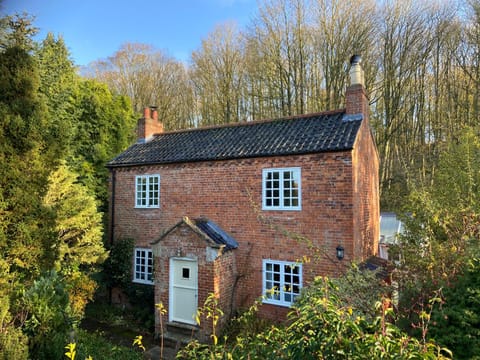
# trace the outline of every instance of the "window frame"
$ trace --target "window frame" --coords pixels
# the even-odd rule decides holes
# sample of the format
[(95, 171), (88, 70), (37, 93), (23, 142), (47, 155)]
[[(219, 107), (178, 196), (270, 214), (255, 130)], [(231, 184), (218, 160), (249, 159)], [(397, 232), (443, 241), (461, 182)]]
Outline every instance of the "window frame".
[[(268, 259), (262, 259), (262, 285), (263, 303), (287, 307), (291, 307), (295, 300), (300, 294), (303, 284), (303, 268), (302, 263), (289, 261), (283, 261)], [(269, 280), (267, 274), (268, 272), (273, 274), (277, 273), (280, 275), (280, 288), (278, 291), (279, 298), (276, 299), (270, 296), (272, 287), (267, 287), (267, 282), (275, 282), (273, 275)], [(298, 287), (298, 292), (293, 291), (285, 292), (286, 279), (289, 277), (296, 276), (298, 277), (298, 283), (295, 283), (292, 278), (288, 285)], [(287, 267), (294, 268), (298, 268), (298, 275), (291, 272), (289, 273), (285, 271)], [(276, 264), (280, 267), (278, 273), (273, 268)], [(286, 300), (286, 295), (290, 295), (292, 297), (291, 301)], [(266, 269), (270, 263), (272, 265), (272, 271)]]
[[(133, 278), (132, 282), (137, 283), (150, 285), (154, 285), (153, 274), (154, 272), (153, 255), (152, 249), (148, 248), (139, 247), (135, 247), (133, 257)], [(145, 258), (145, 263), (143, 264), (138, 261)], [(141, 256), (137, 256), (137, 252), (141, 252), (142, 254)], [(137, 266), (142, 267), (137, 272)], [(143, 279), (139, 276), (136, 275), (143, 275), (144, 277)], [(149, 259), (151, 261), (149, 264)], [(148, 279), (150, 275), (150, 280)]]
[[(160, 174), (146, 174), (144, 175), (135, 175), (135, 208), (160, 208)], [(145, 190), (138, 188), (143, 185), (139, 181), (146, 180), (145, 186)], [(144, 198), (145, 202), (145, 205), (139, 204)], [(150, 204), (151, 200), (153, 200), (154, 204)], [(153, 188), (157, 184), (157, 189)], [(156, 180), (156, 184), (153, 180), (154, 179)], [(152, 196), (151, 193), (155, 195)], [(156, 192), (156, 198), (155, 196)]]
[[(275, 210), (298, 211), (302, 210), (302, 204), (301, 197), (302, 199), (301, 182), (301, 167), (285, 167), (283, 168), (267, 168), (262, 170), (262, 210)], [(289, 198), (285, 197), (285, 191), (290, 191), (290, 192), (296, 188), (284, 189), (284, 183), (289, 180), (284, 178), (286, 173), (292, 173), (292, 180), (298, 182), (297, 193), (297, 197), (290, 196)], [(269, 181), (268, 176), (271, 173), (279, 173), (279, 180), (278, 178), (279, 186), (278, 188), (267, 188), (267, 181)], [(274, 191), (277, 190), (278, 192), (279, 205), (267, 205), (267, 199), (272, 198), (274, 197), (267, 197), (267, 191)], [(294, 206), (292, 205), (286, 206), (284, 201), (288, 199), (292, 200), (297, 198), (298, 204)]]

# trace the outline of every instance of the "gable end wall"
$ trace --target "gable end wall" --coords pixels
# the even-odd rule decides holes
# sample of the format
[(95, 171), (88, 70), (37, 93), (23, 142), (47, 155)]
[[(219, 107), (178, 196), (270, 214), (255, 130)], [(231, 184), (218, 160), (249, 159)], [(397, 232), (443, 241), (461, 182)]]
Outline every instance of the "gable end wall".
[(361, 127), (354, 147), (353, 154), (354, 163), (353, 170), (354, 175), (353, 179), (354, 191), (354, 236), (356, 240), (355, 249), (355, 258), (364, 260), (370, 256), (378, 254), (379, 228), (380, 215), (379, 204), (379, 160), (378, 153), (373, 141), (373, 136), (369, 127), (368, 122), (364, 121)]

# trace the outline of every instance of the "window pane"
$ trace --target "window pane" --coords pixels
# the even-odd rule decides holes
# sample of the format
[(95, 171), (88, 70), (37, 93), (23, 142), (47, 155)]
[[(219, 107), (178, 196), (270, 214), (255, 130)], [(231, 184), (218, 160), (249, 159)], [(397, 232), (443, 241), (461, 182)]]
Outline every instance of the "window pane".
[(134, 279), (137, 280), (147, 282), (145, 281), (151, 282), (153, 277), (153, 253), (149, 250), (135, 249), (135, 264), (134, 269), (135, 267)]
[(265, 171), (264, 175), (263, 190), (263, 203), (266, 207), (273, 208), (298, 208), (300, 205), (299, 183), (300, 179), (300, 175), (299, 170), (294, 170), (283, 169), (275, 171)]
[[(291, 304), (299, 294), (301, 289), (301, 273), (302, 271), (301, 264), (294, 264), (282, 261), (275, 262), (264, 262), (264, 275), (263, 280), (266, 299), (272, 303), (287, 306)], [(273, 291), (268, 292), (269, 289)]]

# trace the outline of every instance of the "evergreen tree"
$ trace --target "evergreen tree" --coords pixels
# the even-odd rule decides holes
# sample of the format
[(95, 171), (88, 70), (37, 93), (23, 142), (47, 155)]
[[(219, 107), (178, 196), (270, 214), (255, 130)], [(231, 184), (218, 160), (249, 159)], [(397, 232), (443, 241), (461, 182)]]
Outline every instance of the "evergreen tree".
[(77, 107), (80, 112), (75, 125), (75, 134), (71, 146), (72, 156), (69, 162), (74, 170), (79, 174), (79, 180), (88, 187), (100, 202), (101, 210), (106, 213), (107, 205), (107, 190), (108, 172), (105, 166), (107, 162), (131, 144), (133, 140), (136, 123), (131, 107), (130, 102), (126, 97), (112, 94), (106, 85), (93, 80), (85, 80), (80, 82), (77, 103)]
[(48, 213), (43, 210), (41, 200), (46, 190), (49, 164), (44, 152), (46, 145), (42, 130), (46, 124), (46, 107), (38, 96), (39, 81), (34, 60), (26, 50), (16, 46), (0, 52), (0, 187), (1, 211), (0, 246), (5, 258), (25, 275), (38, 272), (48, 259), (48, 255), (45, 250), (49, 248), (51, 239), (51, 220)]
[(48, 126), (45, 130), (45, 135), (48, 139), (48, 148), (53, 161), (57, 159), (63, 159), (67, 156), (74, 133), (74, 126), (79, 115), (79, 111), (76, 106), (76, 98), (79, 79), (75, 72), (75, 68), (67, 48), (62, 38), (60, 37), (56, 39), (50, 32), (41, 45), (36, 53), (36, 57), (40, 76), (40, 84), (39, 91), (43, 98), (48, 108)]
[(54, 265), (56, 270), (67, 273), (73, 270), (77, 270), (83, 265), (90, 265), (101, 262), (106, 255), (102, 240), (102, 230), (101, 213), (97, 212), (97, 207), (94, 197), (87, 190), (85, 186), (76, 181), (76, 175), (69, 170), (64, 163), (49, 176), (49, 187), (44, 200), (45, 207), (53, 213), (55, 220), (56, 240), (54, 247), (56, 253)]

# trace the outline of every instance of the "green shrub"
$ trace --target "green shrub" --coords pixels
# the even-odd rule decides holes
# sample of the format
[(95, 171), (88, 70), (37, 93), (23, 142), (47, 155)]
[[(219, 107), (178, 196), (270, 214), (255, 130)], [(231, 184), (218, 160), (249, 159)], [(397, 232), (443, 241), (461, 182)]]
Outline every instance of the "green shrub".
[(104, 264), (104, 275), (106, 285), (111, 288), (114, 287), (120, 288), (127, 297), (132, 307), (131, 311), (134, 315), (137, 321), (141, 323), (146, 329), (153, 329), (154, 325), (154, 287), (150, 285), (136, 284), (132, 282), (132, 266), (134, 246), (134, 239), (124, 239), (118, 241), (111, 247), (109, 257)]
[(28, 357), (28, 338), (23, 333), (20, 328), (16, 327), (11, 318), (11, 315), (9, 311), (9, 301), (8, 297), (0, 297), (0, 360), (26, 360)]
[(25, 292), (23, 298), (23, 305), (28, 315), (27, 319), (24, 326), (24, 331), (29, 337), (30, 356), (34, 359), (63, 359), (63, 348), (69, 334), (73, 327), (74, 319), (73, 313), (70, 307), (69, 297), (64, 279), (54, 271), (50, 271), (42, 276), (37, 280)]
[(138, 360), (142, 359), (142, 354), (132, 348), (128, 347), (118, 346), (111, 343), (98, 332), (92, 333), (82, 330), (78, 330), (76, 338), (76, 359), (84, 359), (91, 355), (93, 360)]
[(445, 288), (443, 292), (444, 298), (444, 302), (441, 308), (435, 308), (432, 314), (431, 326), (429, 332), (429, 337), (452, 350), (455, 358), (462, 359), (480, 359), (480, 259), (473, 259), (463, 274), (457, 280), (452, 287)]
[(107, 287), (117, 287), (122, 289), (126, 289), (132, 284), (132, 259), (134, 248), (134, 239), (123, 239), (115, 242), (110, 249), (109, 257), (106, 260), (103, 265), (104, 281)]
[(336, 295), (337, 287), (327, 278), (317, 278), (302, 294), (289, 314), (287, 323), (279, 326), (273, 325), (258, 334), (243, 334), (236, 337), (235, 342), (229, 342), (224, 339), (213, 345), (205, 345), (194, 341), (179, 352), (178, 357), (182, 359), (306, 359), (408, 359), (448, 359), (451, 353), (446, 349), (442, 349), (432, 342), (424, 343), (410, 337), (388, 321), (389, 310), (388, 301), (379, 302), (379, 315), (371, 320), (359, 315), (352, 307), (344, 305), (342, 300)]

